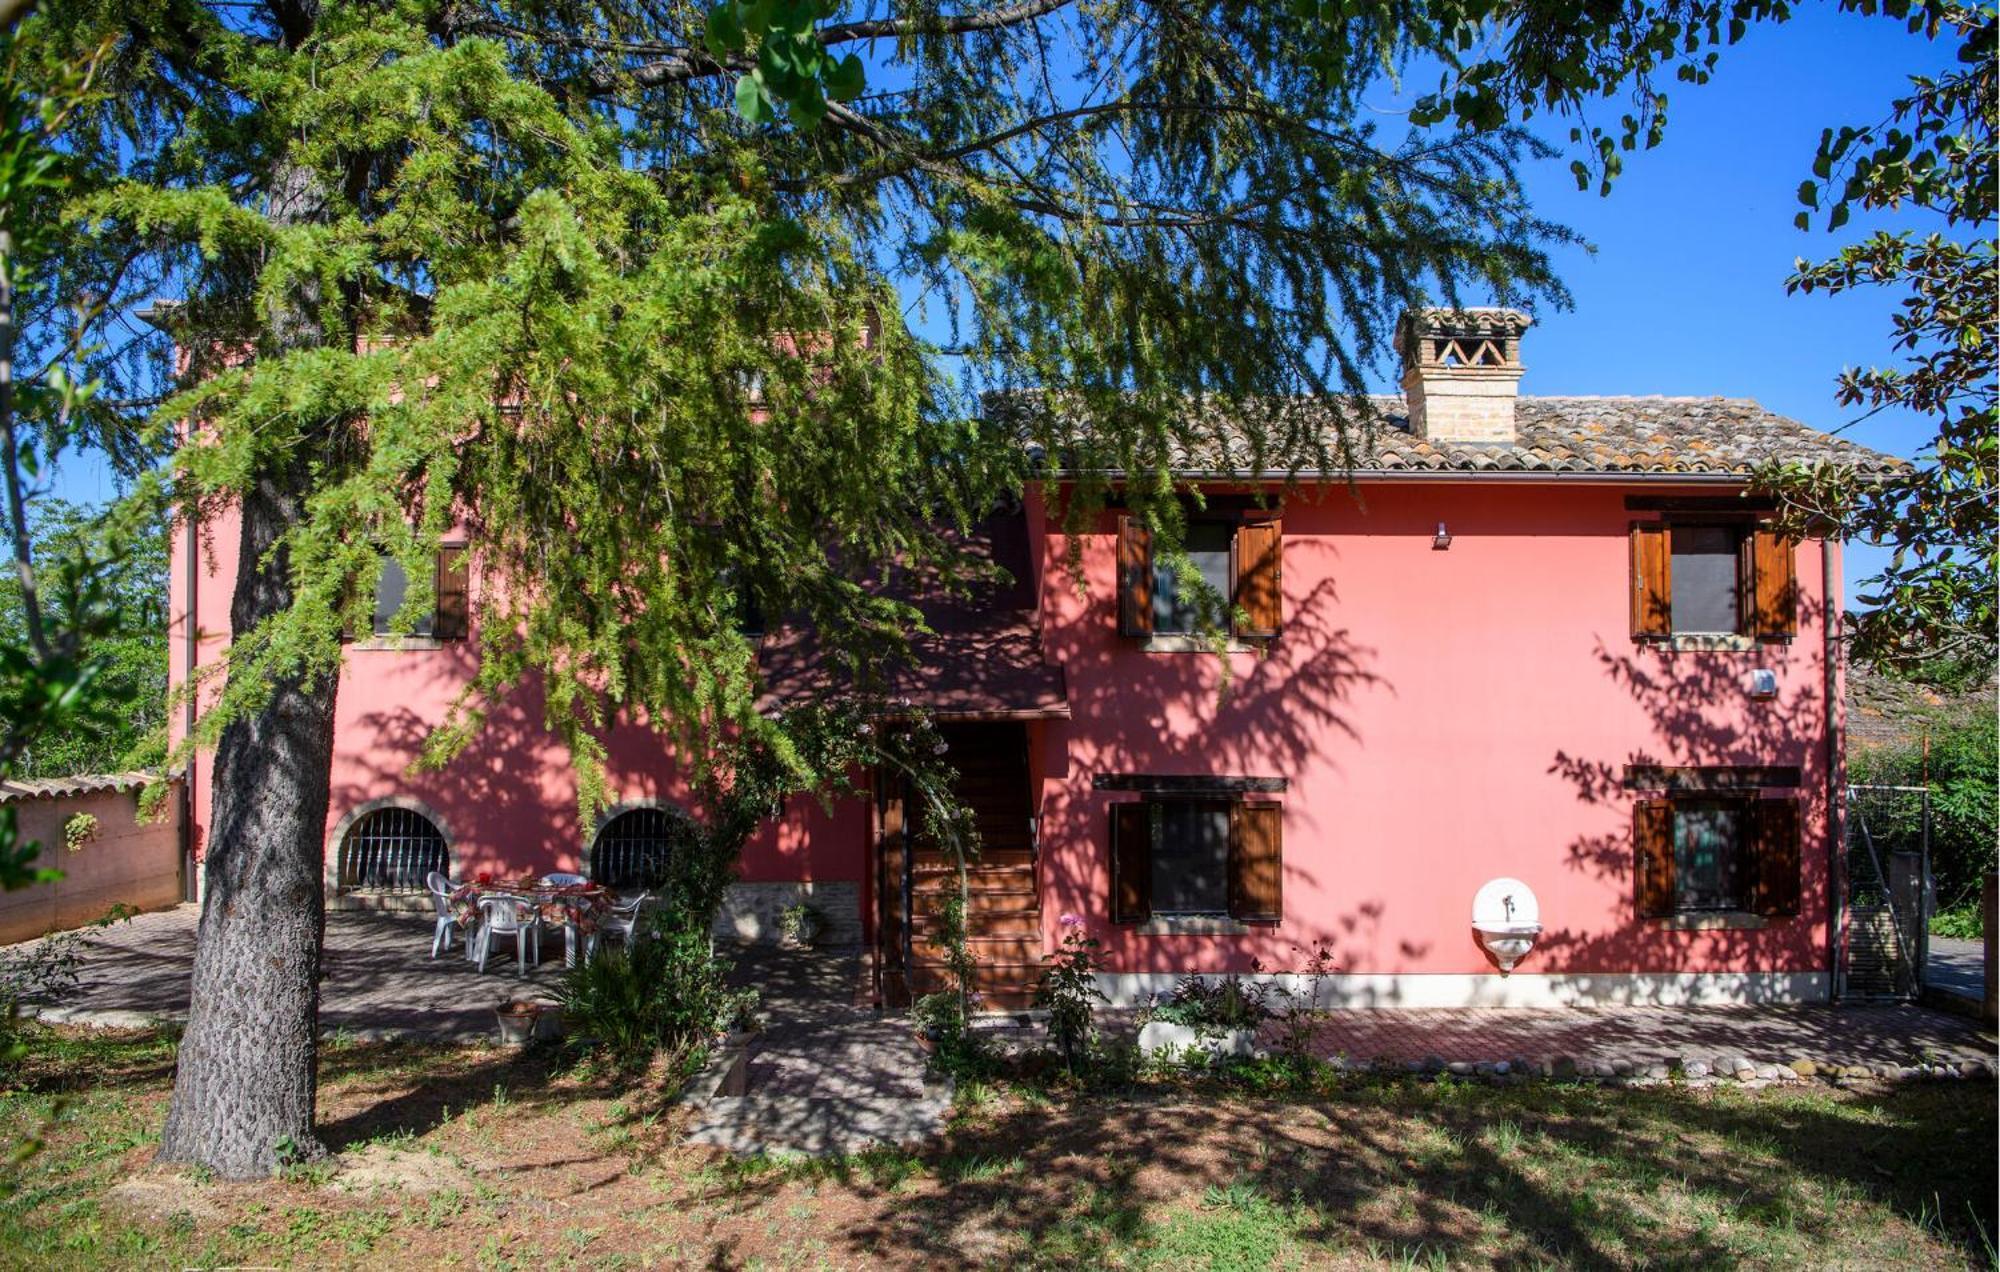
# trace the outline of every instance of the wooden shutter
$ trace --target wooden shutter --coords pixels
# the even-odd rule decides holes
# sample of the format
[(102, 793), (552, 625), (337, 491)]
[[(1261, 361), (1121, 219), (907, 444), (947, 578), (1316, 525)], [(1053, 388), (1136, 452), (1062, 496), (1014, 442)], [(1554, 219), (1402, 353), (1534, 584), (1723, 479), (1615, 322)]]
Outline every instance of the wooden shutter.
[(1635, 886), (1636, 909), (1641, 918), (1670, 917), (1674, 911), (1674, 847), (1671, 803), (1664, 800), (1640, 800), (1634, 812)]
[(1279, 633), (1282, 617), (1282, 523), (1278, 518), (1245, 521), (1238, 527), (1235, 537), (1235, 583), (1233, 603), (1245, 615), (1237, 635), (1253, 638), (1272, 638)]
[(1631, 630), (1635, 639), (1665, 638), (1671, 634), (1670, 534), (1665, 523), (1633, 523), (1631, 531)]
[(1150, 918), (1152, 807), (1146, 803), (1129, 802), (1112, 805), (1112, 840), (1111, 865), (1112, 921), (1121, 924), (1142, 923)]
[(1231, 845), (1228, 876), (1229, 910), (1232, 917), (1243, 922), (1275, 923), (1282, 921), (1282, 805), (1274, 803), (1246, 803), (1233, 806), (1231, 820)]
[(1149, 532), (1139, 519), (1122, 515), (1119, 519), (1118, 549), (1119, 631), (1121, 635), (1143, 637), (1151, 634), (1153, 627), (1153, 564)]
[(1796, 543), (1759, 527), (1745, 536), (1744, 633), (1755, 638), (1773, 640), (1791, 639), (1797, 632), (1797, 595), (1794, 559)]
[(1750, 909), (1765, 917), (1794, 917), (1799, 913), (1801, 885), (1800, 841), (1801, 825), (1799, 801), (1795, 798), (1753, 800), (1748, 806), (1747, 844), (1749, 859), (1744, 864), (1750, 875)]
[(467, 636), (469, 608), (469, 584), (466, 549), (458, 545), (441, 547), (438, 555), (436, 585), (436, 617), (433, 629), (433, 636), (439, 640), (461, 640)]

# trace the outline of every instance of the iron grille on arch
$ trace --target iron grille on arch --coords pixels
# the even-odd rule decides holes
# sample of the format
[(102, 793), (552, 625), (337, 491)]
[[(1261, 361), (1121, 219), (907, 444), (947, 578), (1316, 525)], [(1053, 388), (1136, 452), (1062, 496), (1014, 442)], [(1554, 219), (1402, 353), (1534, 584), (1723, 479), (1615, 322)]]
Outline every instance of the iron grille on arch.
[(593, 881), (610, 889), (661, 888), (666, 884), (676, 844), (692, 829), (687, 814), (676, 808), (651, 806), (628, 809), (611, 817), (598, 832), (591, 849), (590, 876)]
[(423, 892), (427, 875), (433, 871), (449, 875), (449, 849), (442, 833), (426, 815), (412, 809), (392, 806), (374, 809), (357, 818), (340, 841), (337, 876), (340, 888), (384, 892)]

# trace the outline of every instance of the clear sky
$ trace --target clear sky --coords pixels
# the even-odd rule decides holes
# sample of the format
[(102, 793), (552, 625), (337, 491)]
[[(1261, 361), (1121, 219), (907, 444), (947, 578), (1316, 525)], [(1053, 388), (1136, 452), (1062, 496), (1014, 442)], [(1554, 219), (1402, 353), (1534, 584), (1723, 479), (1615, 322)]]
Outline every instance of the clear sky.
[[(1887, 318), (1899, 293), (1787, 297), (1783, 283), (1796, 256), (1824, 256), (1868, 227), (1860, 217), (1837, 236), (1795, 230), (1796, 188), (1808, 173), (1821, 128), (1880, 120), (1913, 73), (1945, 67), (1953, 50), (1906, 34), (1894, 21), (1836, 13), (1830, 5), (1805, 5), (1787, 25), (1754, 27), (1743, 43), (1724, 52), (1715, 78), (1706, 86), (1671, 83), (1669, 125), (1661, 147), (1631, 155), (1609, 198), (1577, 191), (1565, 157), (1534, 167), (1528, 186), (1542, 216), (1578, 229), (1596, 250), (1565, 250), (1557, 260), (1576, 302), (1571, 311), (1546, 313), (1524, 341), (1524, 392), (1539, 394), (1715, 394), (1753, 398), (1775, 411), (1828, 430), (1844, 426), (1858, 413), (1841, 411), (1834, 398), (1834, 377), (1844, 366), (1890, 360)], [(1884, 450), (1909, 456), (1931, 431), (1920, 418), (1883, 414), (1853, 428), (1849, 437)], [(100, 464), (72, 459), (59, 479), (60, 493), (81, 501), (114, 494)], [(1856, 580), (1880, 568), (1883, 552), (1854, 544), (1847, 553), (1849, 600)], [(1935, 224), (1911, 216), (1904, 223), (1927, 233)], [(1568, 129), (1538, 120), (1558, 138)]]

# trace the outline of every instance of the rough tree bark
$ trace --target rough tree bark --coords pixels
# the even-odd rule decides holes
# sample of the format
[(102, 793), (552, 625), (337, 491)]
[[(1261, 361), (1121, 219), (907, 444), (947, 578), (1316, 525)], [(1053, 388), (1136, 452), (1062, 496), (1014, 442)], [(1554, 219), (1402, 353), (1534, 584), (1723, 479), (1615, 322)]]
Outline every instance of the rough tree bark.
[[(324, 1155), (314, 1135), (320, 963), (324, 921), (322, 848), (329, 794), (336, 674), (329, 670), (309, 680), (295, 676), (274, 685), (264, 708), (230, 723), (221, 735), (212, 772), (213, 814), (205, 862), (206, 890), (198, 932), (189, 1023), (180, 1046), (174, 1092), (160, 1147), (161, 1161), (202, 1165), (229, 1179), (263, 1176), (285, 1162)], [(292, 603), (288, 562), (271, 547), (301, 512), (299, 464), (261, 480), (243, 500), (239, 571), (232, 601), (232, 629), (241, 632)]]

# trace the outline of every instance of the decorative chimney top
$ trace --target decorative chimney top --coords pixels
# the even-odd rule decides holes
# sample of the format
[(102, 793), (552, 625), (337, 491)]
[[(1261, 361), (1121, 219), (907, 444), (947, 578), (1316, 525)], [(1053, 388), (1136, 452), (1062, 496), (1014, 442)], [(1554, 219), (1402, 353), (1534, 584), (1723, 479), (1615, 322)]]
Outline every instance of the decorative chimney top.
[(1406, 397), (1411, 433), (1440, 447), (1459, 445), (1511, 445), (1516, 441), (1514, 409), (1523, 368), (1520, 358), (1520, 336), (1534, 321), (1527, 314), (1513, 309), (1484, 307), (1454, 310), (1430, 309), (1406, 312), (1399, 323), (1394, 344), (1403, 361), (1402, 384)]

